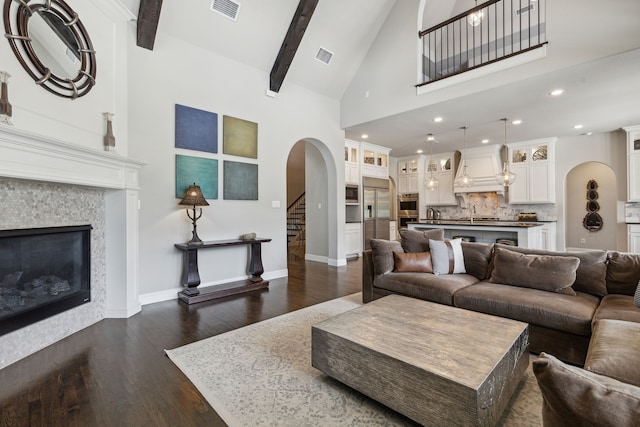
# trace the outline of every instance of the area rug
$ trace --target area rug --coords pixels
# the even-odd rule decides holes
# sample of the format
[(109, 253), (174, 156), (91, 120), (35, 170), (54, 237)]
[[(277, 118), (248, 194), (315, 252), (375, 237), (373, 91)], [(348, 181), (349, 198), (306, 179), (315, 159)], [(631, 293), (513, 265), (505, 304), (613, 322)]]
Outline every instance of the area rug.
[[(355, 308), (361, 305), (361, 294), (355, 294), (312, 306), (172, 350), (166, 350), (166, 354), (186, 375), (225, 422), (230, 426), (408, 426), (417, 425), (410, 420), (325, 375), (311, 366), (311, 326), (328, 318)], [(513, 427), (541, 426), (541, 396), (530, 365), (498, 425)]]

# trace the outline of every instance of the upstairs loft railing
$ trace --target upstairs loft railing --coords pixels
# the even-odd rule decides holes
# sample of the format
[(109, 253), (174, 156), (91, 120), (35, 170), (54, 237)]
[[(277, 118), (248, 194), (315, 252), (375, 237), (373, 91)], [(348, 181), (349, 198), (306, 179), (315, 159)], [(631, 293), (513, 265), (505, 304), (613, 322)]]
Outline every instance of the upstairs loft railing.
[(539, 48), (546, 44), (546, 9), (545, 0), (490, 0), (475, 7), (444, 22), (419, 33), (423, 46), (422, 66), (423, 82), (417, 85), (418, 87), (526, 52)]

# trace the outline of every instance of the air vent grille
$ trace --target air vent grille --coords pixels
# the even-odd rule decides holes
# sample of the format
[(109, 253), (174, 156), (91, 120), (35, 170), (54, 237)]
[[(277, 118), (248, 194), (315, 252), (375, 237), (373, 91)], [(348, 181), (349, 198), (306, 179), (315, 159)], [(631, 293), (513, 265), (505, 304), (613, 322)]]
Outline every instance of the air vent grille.
[(529, 5), (515, 11), (516, 15), (519, 16), (522, 14), (524, 14), (532, 11), (535, 10), (535, 4), (531, 3)]
[(315, 57), (315, 59), (316, 59), (328, 65), (331, 60), (333, 56), (333, 53), (321, 47), (320, 47)]
[(211, 10), (217, 12), (230, 19), (236, 22), (239, 11), (240, 4), (235, 2), (231, 0), (213, 0), (211, 4)]

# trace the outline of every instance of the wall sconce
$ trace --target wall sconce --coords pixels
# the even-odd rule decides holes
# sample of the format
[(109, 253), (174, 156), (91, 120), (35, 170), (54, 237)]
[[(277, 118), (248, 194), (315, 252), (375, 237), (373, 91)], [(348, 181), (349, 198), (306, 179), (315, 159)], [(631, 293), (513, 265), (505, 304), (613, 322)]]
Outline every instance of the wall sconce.
[(0, 100), (0, 123), (8, 125), (12, 125), (10, 118), (12, 115), (12, 106), (9, 102), (8, 97), (8, 89), (7, 84), (8, 80), (11, 76), (6, 72), (0, 70), (0, 81), (1, 85)]
[(188, 208), (186, 211), (188, 216), (192, 221), (193, 228), (192, 235), (192, 239), (186, 244), (201, 244), (203, 243), (197, 234), (197, 227), (196, 222), (202, 215), (202, 208), (200, 208), (199, 214), (196, 214), (196, 207), (209, 206), (209, 204), (204, 197), (199, 186), (194, 183), (188, 187), (183, 198), (179, 203), (179, 205), (186, 206), (192, 206), (193, 212), (191, 215)]
[(104, 114), (106, 121), (106, 133), (104, 137), (104, 147), (105, 151), (109, 151), (115, 149), (115, 138), (113, 134), (112, 124), (112, 120), (115, 115), (111, 113), (105, 112)]

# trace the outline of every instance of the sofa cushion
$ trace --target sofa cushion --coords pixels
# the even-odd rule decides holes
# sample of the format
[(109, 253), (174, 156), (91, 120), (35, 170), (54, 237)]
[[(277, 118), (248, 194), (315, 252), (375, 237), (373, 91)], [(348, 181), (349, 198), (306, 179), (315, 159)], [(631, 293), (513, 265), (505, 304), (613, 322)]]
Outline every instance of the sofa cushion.
[(594, 316), (592, 324), (594, 328), (597, 322), (602, 319), (610, 319), (623, 320), (640, 323), (640, 309), (633, 304), (633, 297), (627, 295), (613, 294), (609, 294), (602, 299)]
[(609, 293), (614, 293), (628, 295), (634, 295), (637, 285), (640, 280), (640, 255), (636, 254), (615, 252), (610, 252), (609, 255), (606, 279), (607, 288)]
[(640, 387), (640, 323), (631, 322), (619, 320), (603, 319), (596, 324), (590, 343), (585, 364), (585, 369)]
[(574, 257), (543, 255), (524, 254), (508, 250), (502, 247), (495, 247), (494, 264), (490, 282), (536, 289), (570, 295), (576, 295), (571, 286), (575, 281), (576, 273), (580, 260)]
[(462, 248), (466, 272), (481, 280), (487, 279), (489, 276), (489, 264), (492, 258), (494, 244), (468, 242), (462, 241)]
[(640, 282), (639, 282), (636, 289), (634, 296), (634, 300), (633, 301), (635, 306), (640, 308)]
[(533, 362), (533, 371), (536, 377), (543, 399), (542, 415), (544, 427), (568, 426), (566, 425), (583, 426), (618, 427), (636, 426), (640, 417), (640, 388), (576, 367), (568, 365), (548, 354), (541, 353), (539, 358)]
[(381, 239), (372, 239), (370, 243), (372, 251), (373, 266), (375, 275), (384, 274), (390, 272), (394, 269), (394, 259), (392, 253), (395, 252), (403, 252), (400, 242)]
[(461, 245), (462, 239), (451, 239), (453, 240), (441, 241), (430, 240), (429, 244), (431, 249), (433, 268), (433, 272), (435, 275), (458, 274), (466, 273), (464, 261), (464, 256)]
[(601, 250), (593, 250), (577, 252), (549, 251), (496, 244), (496, 247), (501, 247), (516, 252), (526, 254), (576, 257), (580, 259), (580, 264), (576, 271), (576, 278), (572, 286), (573, 291), (580, 291), (590, 293), (594, 295), (603, 296), (607, 294), (607, 283), (606, 279), (607, 273), (607, 251)]
[(430, 252), (403, 253), (399, 252), (393, 252), (394, 262), (395, 267), (393, 271), (398, 272), (415, 272), (432, 273), (433, 271)]
[(474, 276), (467, 274), (446, 275), (436, 276), (432, 274), (418, 273), (403, 273), (391, 272), (374, 278), (374, 286), (391, 292), (442, 304), (453, 305), (453, 294), (459, 290), (472, 285), (478, 281)]
[(454, 306), (520, 321), (560, 331), (589, 337), (591, 333), (591, 321), (599, 302), (599, 298), (590, 294), (579, 292), (574, 296), (521, 287), (511, 286), (483, 281), (461, 289), (454, 294)]
[(399, 232), (402, 246), (405, 252), (425, 252), (430, 250), (429, 243), (429, 239), (442, 241), (444, 238), (444, 229), (436, 229), (423, 231), (411, 230), (402, 228)]

